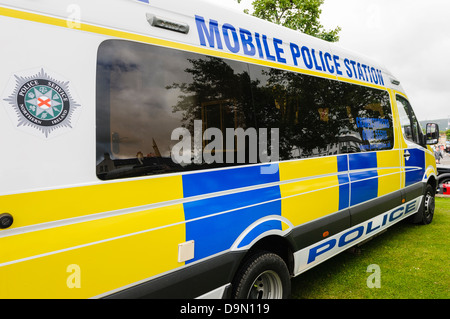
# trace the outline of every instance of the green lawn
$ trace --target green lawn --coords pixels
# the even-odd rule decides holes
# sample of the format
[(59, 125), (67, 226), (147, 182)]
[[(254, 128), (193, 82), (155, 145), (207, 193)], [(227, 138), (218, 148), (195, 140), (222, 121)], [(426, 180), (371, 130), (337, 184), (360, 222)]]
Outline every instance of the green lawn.
[[(433, 222), (429, 225), (416, 225), (403, 221), (391, 227), (384, 233), (359, 247), (359, 253), (344, 252), (293, 279), (292, 284), (292, 298), (297, 299), (440, 299), (450, 299), (450, 198), (436, 198), (436, 209)], [(372, 272), (367, 272), (367, 267), (373, 264), (379, 265), (381, 272), (380, 278), (381, 288), (368, 288), (367, 281)]]

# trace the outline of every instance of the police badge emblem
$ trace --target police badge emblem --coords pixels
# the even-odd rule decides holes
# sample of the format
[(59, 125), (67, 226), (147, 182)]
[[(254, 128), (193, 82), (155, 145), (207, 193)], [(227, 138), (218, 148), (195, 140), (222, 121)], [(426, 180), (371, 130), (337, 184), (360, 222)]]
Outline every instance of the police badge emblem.
[(3, 100), (9, 103), (7, 108), (8, 112), (18, 128), (23, 128), (29, 132), (31, 127), (36, 133), (36, 130), (41, 132), (41, 136), (49, 137), (51, 134), (56, 136), (56, 132), (61, 132), (72, 128), (75, 111), (81, 106), (76, 103), (71, 94), (68, 81), (58, 80), (42, 69), (31, 76), (26, 76), (15, 75), (10, 81), (8, 89), (12, 94)]

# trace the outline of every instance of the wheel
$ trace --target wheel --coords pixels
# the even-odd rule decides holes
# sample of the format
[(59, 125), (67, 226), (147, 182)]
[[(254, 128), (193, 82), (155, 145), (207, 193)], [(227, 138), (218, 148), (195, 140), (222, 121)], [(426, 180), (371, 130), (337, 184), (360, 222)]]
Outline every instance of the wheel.
[(238, 272), (233, 282), (232, 297), (235, 299), (282, 299), (290, 297), (291, 284), (289, 271), (283, 259), (277, 255), (269, 252), (259, 252), (252, 255)]
[(431, 223), (433, 219), (435, 207), (435, 191), (432, 186), (428, 184), (425, 192), (424, 199), (420, 208), (414, 221), (421, 224), (426, 225)]

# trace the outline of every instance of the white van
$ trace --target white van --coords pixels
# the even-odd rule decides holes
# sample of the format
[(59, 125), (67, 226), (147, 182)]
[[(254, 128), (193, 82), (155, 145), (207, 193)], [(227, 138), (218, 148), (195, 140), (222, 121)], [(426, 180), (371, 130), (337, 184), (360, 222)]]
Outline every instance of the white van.
[(434, 157), (427, 145), (435, 143), (439, 131), (435, 124), (427, 125), (425, 137), (399, 81), (377, 62), (324, 41), (246, 15), (230, 11), (206, 1), (156, 0), (0, 0), (1, 53), (0, 164), (0, 298), (286, 298), (290, 291), (290, 279), (407, 217), (426, 224), (433, 220), (436, 171)]

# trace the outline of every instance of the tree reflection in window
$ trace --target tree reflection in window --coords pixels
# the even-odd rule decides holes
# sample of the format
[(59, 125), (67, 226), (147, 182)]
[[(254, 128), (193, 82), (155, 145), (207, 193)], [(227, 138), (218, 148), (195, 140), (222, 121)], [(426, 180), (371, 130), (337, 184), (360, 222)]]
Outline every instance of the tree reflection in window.
[[(205, 120), (205, 112), (210, 115), (211, 111), (200, 105), (221, 105), (222, 101), (232, 101), (229, 108), (216, 108), (216, 125), (224, 132), (224, 119), (228, 118), (228, 127), (257, 128), (279, 128), (280, 136), (280, 159), (282, 160), (375, 150), (392, 149), (393, 139), (392, 120), (388, 93), (384, 91), (281, 70), (253, 65), (247, 65), (249, 70), (237, 70), (227, 61), (215, 58), (190, 60), (193, 67), (184, 71), (193, 74), (193, 83), (175, 83), (167, 89), (180, 88), (184, 93), (177, 104), (173, 106), (174, 110), (184, 112), (184, 126), (192, 130), (194, 118)], [(361, 119), (387, 120), (388, 125), (380, 127), (357, 126)], [(384, 131), (384, 134), (363, 134), (364, 131)], [(211, 124), (208, 120), (204, 128), (210, 127)], [(226, 114), (234, 110), (233, 116)], [(192, 103), (193, 100), (198, 101), (199, 105)]]
[[(184, 127), (194, 136), (195, 121), (202, 121), (202, 132), (209, 128), (216, 127), (223, 133), (222, 149), (214, 149), (220, 153), (236, 153), (236, 148), (227, 148), (225, 129), (246, 129), (279, 128), (279, 160), (285, 160), (387, 149), (393, 148), (393, 132), (389, 96), (386, 91), (272, 68), (138, 43), (118, 40), (104, 41), (99, 50), (97, 68), (97, 175), (103, 179), (139, 176), (253, 163), (248, 156), (250, 143), (245, 143), (245, 163), (229, 162), (180, 165), (171, 161), (171, 148), (177, 141), (171, 141), (171, 132), (178, 127)], [(201, 144), (203, 149), (209, 141), (203, 140)]]

